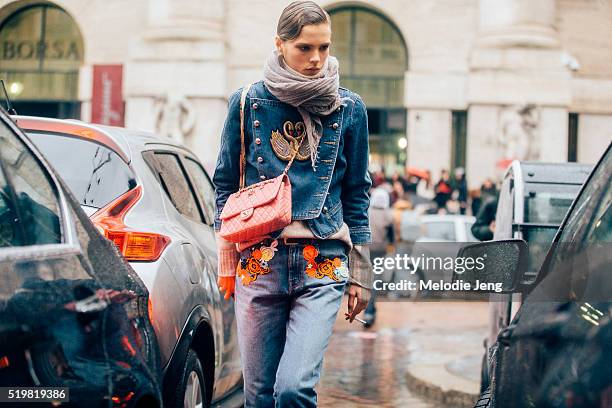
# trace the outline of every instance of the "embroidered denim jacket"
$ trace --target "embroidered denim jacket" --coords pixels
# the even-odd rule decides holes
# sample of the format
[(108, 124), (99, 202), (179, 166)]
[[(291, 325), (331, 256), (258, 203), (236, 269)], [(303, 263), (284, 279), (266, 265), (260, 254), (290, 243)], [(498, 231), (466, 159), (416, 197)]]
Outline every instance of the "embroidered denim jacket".
[[(367, 244), (371, 242), (371, 235), (368, 221), (369, 193), (371, 182), (368, 172), (368, 133), (366, 108), (359, 95), (340, 87), (340, 97), (345, 98), (345, 104), (329, 115), (321, 118), (323, 126), (323, 134), (319, 144), (316, 171), (313, 170), (310, 157), (294, 160), (289, 172), (292, 189), (292, 219), (305, 221), (315, 236), (323, 240), (338, 231), (344, 221), (348, 226), (353, 245)], [(287, 140), (292, 136), (300, 135), (302, 118), (296, 108), (280, 101), (267, 90), (262, 80), (252, 85), (245, 103), (246, 186), (281, 175), (287, 163), (272, 142), (273, 131), (277, 140), (280, 136)], [(219, 231), (221, 224), (219, 217), (228, 196), (239, 189), (240, 163), (240, 89), (230, 96), (229, 109), (223, 131), (220, 150), (213, 179), (216, 190), (215, 230)]]

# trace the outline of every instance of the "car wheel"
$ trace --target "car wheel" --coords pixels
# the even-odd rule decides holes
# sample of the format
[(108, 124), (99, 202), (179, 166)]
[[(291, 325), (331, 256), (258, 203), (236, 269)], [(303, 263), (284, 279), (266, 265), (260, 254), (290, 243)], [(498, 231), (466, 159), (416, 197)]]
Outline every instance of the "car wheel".
[(175, 388), (174, 399), (170, 402), (169, 406), (175, 408), (202, 408), (207, 406), (206, 389), (205, 379), (202, 367), (197, 355), (194, 351), (190, 349), (187, 355), (183, 368), (180, 372), (177, 384)]
[(488, 353), (488, 350), (485, 344), (485, 353), (484, 353), (481, 365), (481, 387), (480, 392), (483, 393), (489, 388), (489, 382), (488, 361), (487, 357)]
[(483, 393), (482, 393), (479, 399), (476, 403), (474, 407), (475, 408), (490, 408), (491, 406), (491, 393), (490, 389), (488, 389)]

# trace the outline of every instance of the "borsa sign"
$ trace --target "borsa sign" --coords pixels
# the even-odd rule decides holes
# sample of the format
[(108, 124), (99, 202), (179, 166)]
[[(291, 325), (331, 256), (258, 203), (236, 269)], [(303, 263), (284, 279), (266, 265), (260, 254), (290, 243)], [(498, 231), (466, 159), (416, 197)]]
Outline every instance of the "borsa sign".
[(40, 59), (63, 60), (80, 60), (80, 53), (78, 45), (75, 41), (56, 40), (51, 42), (31, 41), (4, 41), (2, 45), (2, 60), (36, 60)]

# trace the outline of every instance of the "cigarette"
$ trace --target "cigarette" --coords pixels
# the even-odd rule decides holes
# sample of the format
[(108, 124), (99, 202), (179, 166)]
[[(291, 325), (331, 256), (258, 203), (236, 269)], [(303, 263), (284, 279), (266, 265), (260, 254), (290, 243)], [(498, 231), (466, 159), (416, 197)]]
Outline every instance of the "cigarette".
[[(367, 324), (365, 320), (358, 318), (360, 317), (356, 317), (353, 319), (363, 324)], [(344, 313), (346, 314), (344, 315), (348, 317), (349, 315), (348, 313)]]

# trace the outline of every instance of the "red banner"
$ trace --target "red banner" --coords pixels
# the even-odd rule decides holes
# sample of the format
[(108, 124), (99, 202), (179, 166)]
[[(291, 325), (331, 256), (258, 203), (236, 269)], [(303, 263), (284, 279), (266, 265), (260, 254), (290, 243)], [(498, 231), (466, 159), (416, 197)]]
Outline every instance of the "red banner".
[(96, 123), (114, 126), (124, 126), (124, 103), (122, 93), (122, 79), (123, 69), (122, 65), (93, 65), (93, 82), (91, 122)]

